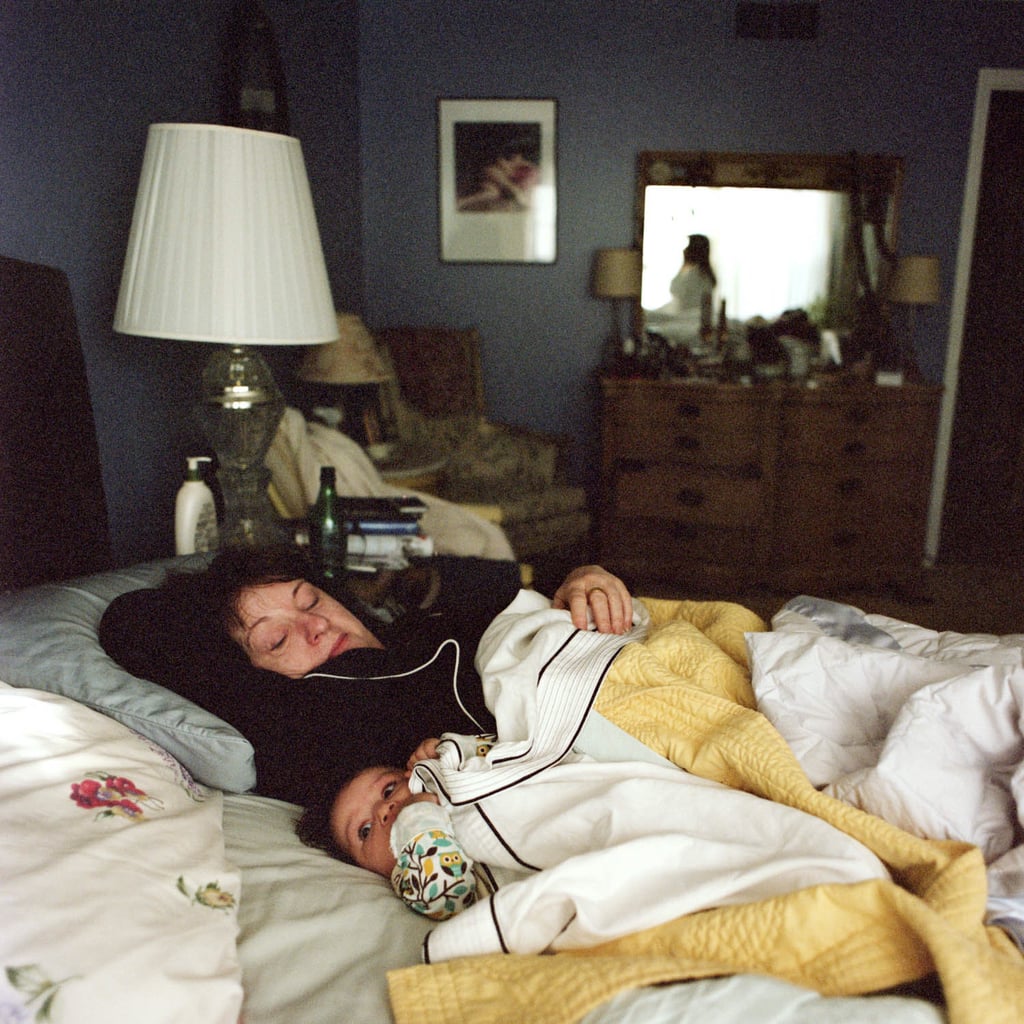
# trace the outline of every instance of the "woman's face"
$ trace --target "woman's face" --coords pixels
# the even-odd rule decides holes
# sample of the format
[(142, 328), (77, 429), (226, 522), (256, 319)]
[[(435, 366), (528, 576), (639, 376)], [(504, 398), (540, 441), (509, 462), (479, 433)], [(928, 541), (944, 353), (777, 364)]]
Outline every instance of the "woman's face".
[(298, 579), (249, 587), (242, 591), (236, 608), (241, 625), (230, 630), (232, 638), (241, 645), (253, 665), (293, 678), (300, 678), (338, 654), (357, 648), (383, 648), (382, 644), (362, 622), (340, 603), (307, 581)]

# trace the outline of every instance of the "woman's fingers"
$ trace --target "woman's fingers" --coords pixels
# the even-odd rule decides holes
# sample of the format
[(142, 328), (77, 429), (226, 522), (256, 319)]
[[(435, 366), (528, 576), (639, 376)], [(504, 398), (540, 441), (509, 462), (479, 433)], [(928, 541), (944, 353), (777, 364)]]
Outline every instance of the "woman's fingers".
[(628, 629), (632, 618), (632, 604), (630, 592), (623, 581), (599, 566), (583, 566), (571, 572), (556, 592), (553, 599), (553, 607), (569, 609), (574, 626), (583, 630), (587, 625), (587, 611), (589, 607), (596, 628), (601, 632), (622, 633)]

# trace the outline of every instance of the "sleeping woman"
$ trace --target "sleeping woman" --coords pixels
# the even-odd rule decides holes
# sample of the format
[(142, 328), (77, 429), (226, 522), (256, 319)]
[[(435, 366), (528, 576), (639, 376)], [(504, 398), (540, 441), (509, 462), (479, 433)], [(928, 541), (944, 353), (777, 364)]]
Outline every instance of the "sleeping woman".
[[(160, 588), (125, 593), (110, 603), (100, 624), (100, 640), (109, 655), (131, 673), (171, 689), (236, 727), (255, 747), (258, 793), (302, 804), (365, 767), (383, 763), (404, 763), (423, 737), (454, 729), (469, 733), (493, 731), (494, 723), (473, 665), (477, 643), (490, 621), (514, 599), (520, 587), (516, 563), (441, 556), (430, 561), (435, 577), (419, 592), (397, 589), (392, 596), (409, 609), (385, 622), (354, 592), (329, 593), (318, 584), (302, 551), (289, 545), (264, 548), (226, 547), (202, 572), (170, 574)], [(553, 596), (552, 607), (568, 610), (578, 628), (587, 626), (588, 612), (596, 630), (621, 634), (630, 626), (631, 598), (624, 582), (597, 566), (582, 566), (569, 574)]]

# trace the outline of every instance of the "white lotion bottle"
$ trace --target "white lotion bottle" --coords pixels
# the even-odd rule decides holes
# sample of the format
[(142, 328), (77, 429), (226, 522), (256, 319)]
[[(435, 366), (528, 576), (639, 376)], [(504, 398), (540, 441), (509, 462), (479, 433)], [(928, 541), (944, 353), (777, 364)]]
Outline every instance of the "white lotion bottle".
[(186, 479), (177, 492), (175, 511), (175, 546), (177, 555), (183, 555), (216, 550), (219, 543), (215, 503), (212, 491), (201, 478), (200, 463), (212, 461), (209, 457), (187, 457), (188, 468)]

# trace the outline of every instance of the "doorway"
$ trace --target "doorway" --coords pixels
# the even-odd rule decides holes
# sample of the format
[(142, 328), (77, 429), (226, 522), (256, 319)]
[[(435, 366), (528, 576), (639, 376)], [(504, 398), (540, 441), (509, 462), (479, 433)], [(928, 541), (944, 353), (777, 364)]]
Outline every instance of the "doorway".
[(986, 69), (980, 72), (953, 297), (942, 415), (940, 423), (926, 553), (930, 561), (1024, 569), (1024, 71)]

